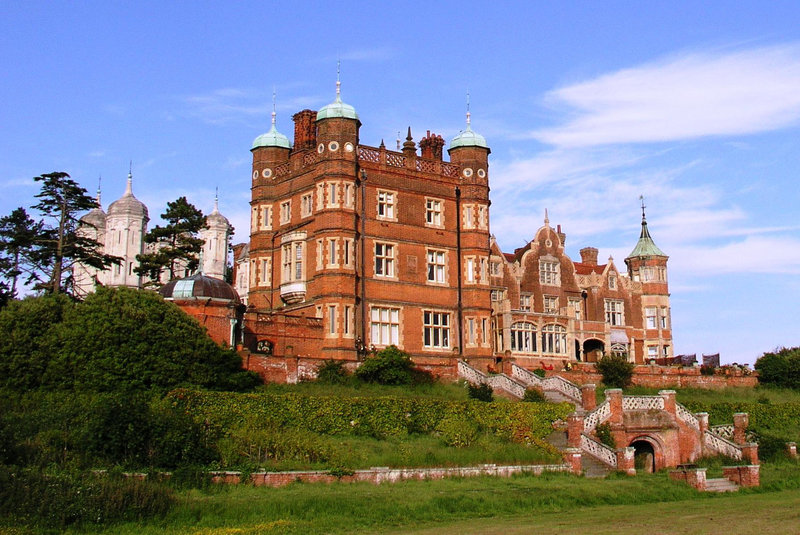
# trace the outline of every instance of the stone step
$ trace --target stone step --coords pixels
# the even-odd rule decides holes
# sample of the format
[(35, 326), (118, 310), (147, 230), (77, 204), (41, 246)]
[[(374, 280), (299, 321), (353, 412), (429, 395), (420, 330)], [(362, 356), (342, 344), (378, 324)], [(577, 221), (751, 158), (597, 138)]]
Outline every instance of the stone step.
[[(581, 457), (582, 467), (584, 476), (588, 478), (601, 478), (605, 477), (611, 472), (611, 468), (602, 463), (591, 456), (584, 452)], [(562, 451), (567, 448), (567, 433), (563, 430), (555, 430), (546, 439), (547, 442)]]
[(733, 492), (738, 491), (739, 487), (736, 484), (729, 480), (724, 478), (715, 478), (711, 479), (706, 479), (706, 492)]
[(544, 396), (547, 401), (554, 403), (568, 402), (576, 406), (576, 408), (581, 408), (577, 406), (575, 401), (561, 393), (562, 392), (547, 390), (549, 391), (544, 391)]

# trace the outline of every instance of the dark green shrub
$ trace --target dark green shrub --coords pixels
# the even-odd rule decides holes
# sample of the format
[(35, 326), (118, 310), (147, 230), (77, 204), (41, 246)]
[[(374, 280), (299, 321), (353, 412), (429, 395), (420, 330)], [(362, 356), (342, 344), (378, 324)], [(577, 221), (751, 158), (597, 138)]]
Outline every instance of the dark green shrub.
[(86, 524), (106, 524), (122, 521), (137, 521), (165, 515), (174, 503), (173, 493), (165, 486), (152, 482), (101, 476), (43, 473), (36, 470), (22, 469), (0, 465), (0, 516), (18, 523), (62, 530), (67, 526)]
[(349, 374), (344, 365), (344, 361), (330, 359), (325, 361), (317, 367), (317, 375), (316, 380), (321, 383), (330, 384), (345, 384), (349, 378)]
[(544, 369), (538, 368), (536, 369), (534, 369), (532, 373), (537, 376), (541, 378), (547, 377), (546, 376), (546, 372)]
[(597, 370), (602, 376), (602, 381), (607, 387), (624, 388), (631, 384), (634, 368), (634, 364), (628, 361), (627, 355), (617, 353), (604, 355), (596, 365)]
[(436, 429), (436, 430), (444, 444), (451, 447), (459, 448), (468, 447), (474, 442), (478, 435), (479, 429), (477, 425), (463, 417), (454, 415), (450, 415), (441, 420)]
[(213, 440), (208, 429), (201, 423), (196, 422), (191, 416), (179, 410), (166, 400), (158, 400), (150, 404), (150, 419), (149, 464), (164, 469), (174, 469), (181, 466), (205, 465), (217, 459), (217, 455), (213, 449), (212, 445)]
[(475, 385), (469, 382), (467, 386), (468, 391), (467, 393), (469, 398), (484, 402), (489, 402), (493, 401), (493, 391), (492, 387), (485, 383)]
[(761, 461), (773, 461), (778, 459), (787, 457), (786, 443), (792, 441), (771, 433), (758, 432), (754, 438), (758, 444), (758, 456)]
[(616, 449), (616, 443), (611, 432), (610, 424), (607, 422), (596, 426), (595, 433), (599, 442), (613, 449)]
[(701, 375), (706, 376), (713, 376), (715, 373), (715, 367), (710, 365), (703, 365), (700, 367), (700, 371)]
[(366, 382), (370, 382), (388, 385), (406, 385), (411, 383), (412, 377), (411, 371), (413, 364), (409, 355), (395, 346), (390, 345), (376, 354), (365, 359), (356, 371), (355, 374), (358, 378)]
[(534, 388), (528, 388), (525, 392), (522, 401), (529, 402), (545, 402), (546, 398), (541, 390)]
[(786, 348), (777, 349), (772, 352), (765, 353), (756, 360), (755, 368), (759, 373), (759, 382), (763, 384), (770, 384), (787, 388), (800, 389), (800, 347)]
[(86, 417), (86, 424), (81, 443), (86, 452), (111, 464), (117, 464), (125, 466), (141, 466), (147, 463), (148, 449), (151, 431), (148, 404), (141, 395), (112, 394), (97, 395)]

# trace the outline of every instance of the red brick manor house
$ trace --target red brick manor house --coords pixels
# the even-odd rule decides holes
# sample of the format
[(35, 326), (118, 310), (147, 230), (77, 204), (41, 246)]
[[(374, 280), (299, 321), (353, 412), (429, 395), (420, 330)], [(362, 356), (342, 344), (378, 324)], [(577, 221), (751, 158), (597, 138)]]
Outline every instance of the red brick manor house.
[(612, 259), (599, 265), (597, 248), (582, 248), (579, 263), (565, 255), (565, 233), (546, 218), (529, 243), (512, 253), (502, 253), (489, 229), (489, 148), (484, 137), (472, 130), (468, 113), (466, 129), (451, 140), (444, 160), (445, 139), (429, 132), (415, 144), (410, 129), (400, 152), (364, 145), (359, 138), (360, 120), (354, 108), (341, 100), (338, 84), (335, 101), (317, 111), (304, 110), (294, 115), (294, 143), (277, 131), (274, 112), (271, 130), (255, 139), (253, 148), (250, 243), (235, 246), (235, 286), (247, 306), (242, 329), (247, 365), (276, 380), (293, 380), (312, 373), (322, 359), (338, 359), (356, 363), (370, 351), (394, 344), (408, 352), (419, 366), (452, 378), (459, 358), (482, 369), (510, 360), (529, 368), (560, 366), (566, 361), (595, 361), (603, 352), (621, 352), (637, 363), (673, 354), (666, 256), (652, 241), (643, 213), (641, 236), (621, 271)]

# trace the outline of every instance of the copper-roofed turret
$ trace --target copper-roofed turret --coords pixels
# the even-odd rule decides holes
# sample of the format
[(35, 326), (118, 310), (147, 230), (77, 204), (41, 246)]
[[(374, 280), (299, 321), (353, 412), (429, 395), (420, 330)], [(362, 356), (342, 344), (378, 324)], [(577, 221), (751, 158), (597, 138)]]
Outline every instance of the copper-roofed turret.
[(666, 254), (657, 247), (650, 235), (646, 220), (644, 203), (642, 198), (642, 226), (639, 240), (633, 250), (626, 258), (654, 257), (661, 257), (668, 258)]

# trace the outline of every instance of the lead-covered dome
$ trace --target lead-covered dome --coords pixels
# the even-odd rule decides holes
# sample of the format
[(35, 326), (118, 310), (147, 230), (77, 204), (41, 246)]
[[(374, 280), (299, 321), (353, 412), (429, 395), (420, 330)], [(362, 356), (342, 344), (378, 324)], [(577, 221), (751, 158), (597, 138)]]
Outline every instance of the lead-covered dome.
[(342, 118), (360, 120), (357, 113), (353, 106), (345, 103), (341, 100), (340, 89), (340, 83), (337, 79), (336, 96), (335, 101), (321, 108), (317, 113), (316, 117), (317, 121), (330, 118)]
[(200, 272), (192, 276), (171, 281), (166, 284), (159, 289), (159, 293), (166, 299), (173, 300), (209, 300), (237, 304), (241, 303), (237, 292), (231, 285), (220, 279), (209, 277)]
[(149, 218), (148, 210), (145, 204), (138, 200), (132, 193), (132, 176), (129, 172), (126, 190), (123, 196), (109, 205), (108, 216), (114, 216), (123, 215), (132, 217), (145, 218)]

